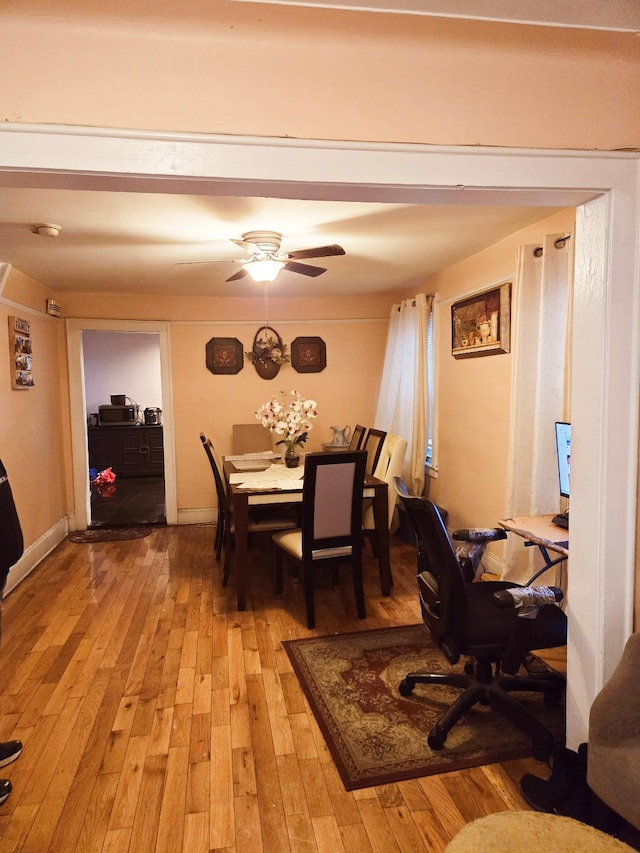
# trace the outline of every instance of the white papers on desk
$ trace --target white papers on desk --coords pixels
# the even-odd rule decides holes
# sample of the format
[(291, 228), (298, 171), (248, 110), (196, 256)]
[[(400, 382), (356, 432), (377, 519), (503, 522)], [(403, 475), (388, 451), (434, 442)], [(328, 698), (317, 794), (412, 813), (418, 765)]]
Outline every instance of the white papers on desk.
[(233, 462), (244, 460), (272, 460), (281, 457), (272, 451), (264, 451), (262, 452), (248, 453), (241, 455), (233, 455), (225, 456), (225, 460)]
[(290, 491), (303, 489), (303, 480), (289, 480), (285, 479), (283, 480), (270, 481), (258, 480), (251, 482), (244, 481), (238, 484), (238, 488), (242, 489), (261, 490), (269, 490), (278, 489)]
[(230, 484), (249, 489), (303, 489), (303, 469), (288, 469), (281, 465), (271, 465), (269, 469), (257, 472), (231, 473), (229, 479)]

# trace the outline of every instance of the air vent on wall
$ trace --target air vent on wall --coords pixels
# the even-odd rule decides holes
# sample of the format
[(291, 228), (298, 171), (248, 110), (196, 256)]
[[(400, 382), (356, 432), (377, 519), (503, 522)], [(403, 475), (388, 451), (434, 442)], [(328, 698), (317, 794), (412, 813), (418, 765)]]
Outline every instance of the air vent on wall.
[(51, 299), (47, 299), (47, 313), (52, 316), (59, 317), (61, 316), (61, 306), (55, 301)]

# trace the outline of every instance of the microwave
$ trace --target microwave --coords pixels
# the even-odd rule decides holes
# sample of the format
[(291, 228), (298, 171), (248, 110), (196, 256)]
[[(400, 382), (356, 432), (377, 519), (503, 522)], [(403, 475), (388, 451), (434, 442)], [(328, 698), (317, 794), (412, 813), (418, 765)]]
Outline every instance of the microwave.
[(140, 407), (136, 405), (101, 405), (98, 412), (99, 426), (134, 425), (141, 423)]

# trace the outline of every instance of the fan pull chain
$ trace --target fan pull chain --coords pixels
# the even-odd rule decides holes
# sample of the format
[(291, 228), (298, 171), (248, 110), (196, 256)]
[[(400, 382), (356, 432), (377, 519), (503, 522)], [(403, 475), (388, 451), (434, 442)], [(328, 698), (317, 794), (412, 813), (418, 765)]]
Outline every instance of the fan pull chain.
[(268, 328), (269, 325), (269, 312), (268, 289), (268, 283), (264, 282), (264, 288), (265, 324)]

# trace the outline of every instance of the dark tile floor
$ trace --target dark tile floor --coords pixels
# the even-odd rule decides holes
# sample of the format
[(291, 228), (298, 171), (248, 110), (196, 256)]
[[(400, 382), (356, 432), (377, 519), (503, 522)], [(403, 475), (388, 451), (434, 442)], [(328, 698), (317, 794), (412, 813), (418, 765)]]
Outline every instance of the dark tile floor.
[(164, 477), (141, 477), (139, 478), (117, 478), (112, 487), (101, 492), (92, 489), (91, 500), (91, 528), (147, 524), (166, 524)]

